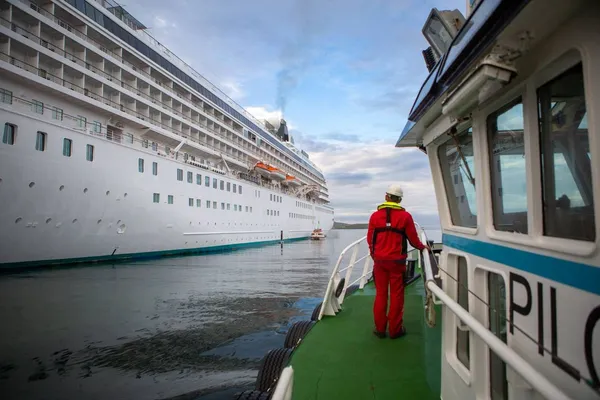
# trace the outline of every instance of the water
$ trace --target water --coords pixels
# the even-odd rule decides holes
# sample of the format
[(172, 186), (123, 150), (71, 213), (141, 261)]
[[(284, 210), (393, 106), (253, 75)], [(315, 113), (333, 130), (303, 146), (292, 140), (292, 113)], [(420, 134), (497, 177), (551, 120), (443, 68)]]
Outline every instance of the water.
[(218, 254), (155, 260), (135, 263), (58, 268), (0, 276), (0, 391), (4, 400), (17, 399), (164, 399), (186, 394), (178, 399), (204, 398), (208, 399), (229, 398), (236, 391), (253, 386), (260, 360), (269, 349), (282, 347), (286, 331), (294, 321), (309, 319), (313, 309), (323, 295), (331, 269), (344, 247), (365, 234), (364, 230), (333, 230), (325, 241), (304, 241)]

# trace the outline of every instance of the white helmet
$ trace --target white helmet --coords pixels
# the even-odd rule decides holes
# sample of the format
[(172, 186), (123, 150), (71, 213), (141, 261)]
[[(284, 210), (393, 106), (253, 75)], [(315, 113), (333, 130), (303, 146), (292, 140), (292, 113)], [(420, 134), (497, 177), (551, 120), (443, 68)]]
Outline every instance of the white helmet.
[(403, 191), (400, 185), (396, 184), (391, 184), (388, 188), (386, 192), (387, 194), (395, 196), (402, 198), (403, 196)]

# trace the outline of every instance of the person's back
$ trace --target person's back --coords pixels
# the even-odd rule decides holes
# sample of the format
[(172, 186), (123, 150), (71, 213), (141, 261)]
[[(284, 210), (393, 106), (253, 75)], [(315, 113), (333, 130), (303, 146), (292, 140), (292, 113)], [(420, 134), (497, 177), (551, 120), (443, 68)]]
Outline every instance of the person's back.
[[(418, 237), (412, 216), (399, 204), (402, 199), (403, 191), (398, 185), (391, 185), (387, 190), (384, 203), (378, 206), (378, 210), (371, 215), (368, 228), (367, 239), (371, 256), (374, 261), (373, 273), (375, 282), (376, 294), (374, 305), (375, 335), (381, 338), (385, 337), (388, 321), (390, 338), (398, 338), (407, 333), (402, 321), (403, 314), (404, 290), (403, 275), (406, 269), (407, 245), (408, 240), (415, 249), (421, 250), (428, 247), (421, 243)], [(388, 287), (389, 285), (391, 301), (389, 311), (387, 315)]]

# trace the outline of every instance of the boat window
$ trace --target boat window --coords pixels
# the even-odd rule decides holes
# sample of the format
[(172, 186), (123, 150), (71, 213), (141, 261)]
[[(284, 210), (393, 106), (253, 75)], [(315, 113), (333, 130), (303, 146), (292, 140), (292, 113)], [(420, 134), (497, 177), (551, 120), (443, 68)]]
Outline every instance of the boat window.
[(477, 227), (477, 212), (474, 176), (474, 163), (472, 133), (472, 129), (470, 128), (454, 136), (454, 138), (439, 147), (438, 152), (438, 156), (440, 160), (443, 178), (447, 195), (449, 209), (453, 225), (468, 227)]
[(181, 169), (177, 169), (177, 180), (179, 181), (183, 181), (183, 170)]
[(160, 199), (160, 194), (158, 193), (153, 193), (153, 202), (155, 203), (159, 203)]
[(209, 176), (205, 176), (205, 186), (208, 187), (210, 186), (210, 178)]
[(218, 184), (218, 180), (217, 178), (213, 178), (213, 188), (216, 189), (217, 189)]
[(496, 230), (522, 233), (527, 233), (528, 229), (527, 222), (527, 190), (524, 139), (524, 124), (522, 99), (518, 98), (495, 112), (489, 115), (487, 119), (487, 125), (490, 159), (492, 202), (494, 226)]
[(36, 138), (35, 149), (38, 151), (45, 151), (46, 147), (47, 138), (47, 134), (43, 132), (39, 131), (38, 130)]
[[(63, 155), (67, 157), (71, 157), (72, 151), (72, 140), (67, 138), (64, 138), (63, 141)], [(143, 172), (143, 166), (142, 164), (142, 170), (139, 172)]]
[(188, 203), (189, 207), (193, 207), (194, 205), (194, 200), (193, 198), (189, 198), (188, 201)]
[[(489, 330), (505, 343), (507, 342), (506, 309), (506, 289), (504, 281), (501, 275), (490, 272), (488, 274), (488, 293), (489, 315)], [(503, 360), (494, 352), (490, 350), (489, 358), (490, 364), (490, 398), (493, 400), (507, 399), (508, 395), (506, 373), (506, 366)]]
[(227, 182), (227, 191), (230, 192), (231, 190), (231, 183), (229, 182)]
[[(469, 311), (468, 298), (468, 275), (467, 262), (464, 257), (458, 257), (457, 284), (457, 300), (460, 306), (466, 310)], [(468, 369), (470, 368), (470, 351), (469, 330), (463, 330), (458, 327), (456, 329), (457, 340), (456, 345), (456, 354), (459, 361)]]
[(174, 199), (173, 195), (168, 195), (168, 204), (172, 204), (174, 203)]
[[(92, 162), (94, 159), (94, 147), (93, 145), (87, 144), (86, 147), (86, 160)], [(156, 164), (155, 162), (154, 164)]]
[(587, 124), (582, 65), (579, 64), (538, 89), (538, 103), (540, 131), (541, 168), (542, 172), (544, 235), (579, 240), (594, 241), (596, 236), (590, 148)]
[(238, 185), (238, 188), (239, 194), (242, 194), (242, 185)]
[(189, 171), (187, 173), (187, 182), (189, 183), (193, 183), (193, 172)]
[(196, 181), (197, 185), (202, 185), (202, 175), (200, 174), (196, 174)]
[(206, 208), (210, 208), (211, 204), (211, 201), (210, 200), (206, 200)]
[(196, 199), (196, 207), (199, 208), (201, 207), (201, 199)]
[(158, 173), (158, 164), (157, 162), (153, 162), (152, 169), (153, 175), (155, 175), (155, 177)]

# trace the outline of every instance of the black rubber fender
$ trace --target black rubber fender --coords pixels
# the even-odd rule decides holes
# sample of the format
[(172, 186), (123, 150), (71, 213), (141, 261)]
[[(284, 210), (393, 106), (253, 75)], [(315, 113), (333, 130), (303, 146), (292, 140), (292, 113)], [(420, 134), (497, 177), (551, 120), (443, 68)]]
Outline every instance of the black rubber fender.
[(271, 393), (262, 391), (254, 390), (248, 390), (243, 392), (235, 394), (233, 398), (235, 399), (233, 400), (269, 400), (271, 396)]
[(293, 349), (281, 348), (269, 351), (266, 356), (262, 359), (257, 378), (255, 388), (258, 391), (267, 391), (274, 389), (282, 371), (287, 365)]
[(311, 321), (317, 321), (318, 319), (319, 314), (323, 303), (322, 302), (318, 304), (314, 309), (311, 316)]
[(296, 347), (298, 344), (310, 330), (315, 323), (314, 321), (301, 321), (293, 324), (286, 335), (284, 347), (292, 349)]
[(342, 278), (339, 282), (336, 288), (335, 293), (335, 297), (339, 298), (340, 294), (341, 295), (344, 288), (345, 282), (345, 278)]
[(346, 290), (346, 296), (348, 296), (350, 295), (359, 289), (359, 285), (357, 284), (356, 284), (349, 286)]

